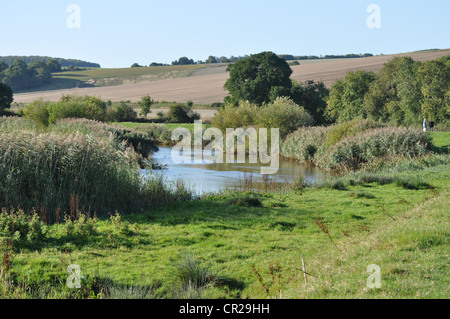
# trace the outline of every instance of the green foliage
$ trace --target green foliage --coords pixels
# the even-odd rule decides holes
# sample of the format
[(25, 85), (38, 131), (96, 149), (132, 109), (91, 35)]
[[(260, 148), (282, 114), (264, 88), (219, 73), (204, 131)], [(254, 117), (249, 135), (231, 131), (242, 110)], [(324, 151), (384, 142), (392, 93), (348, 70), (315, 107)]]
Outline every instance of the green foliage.
[(252, 126), (266, 129), (276, 128), (280, 128), (280, 136), (283, 138), (300, 127), (313, 125), (313, 118), (304, 108), (294, 103), (291, 99), (284, 97), (280, 97), (271, 103), (265, 104), (260, 107), (249, 102), (239, 102), (239, 105), (236, 107), (230, 104), (225, 105), (225, 107), (219, 110), (212, 121), (212, 126), (225, 132), (227, 128), (247, 128)]
[(151, 111), (151, 107), (154, 103), (153, 99), (148, 95), (147, 95), (143, 97), (142, 97), (138, 104), (141, 108), (140, 114), (144, 117), (147, 117), (148, 113), (152, 112)]
[(105, 117), (104, 117), (107, 122), (123, 122), (132, 121), (137, 118), (137, 114), (134, 110), (132, 106), (123, 101), (122, 101), (117, 105), (115, 105), (107, 107), (105, 113)]
[(192, 110), (192, 106), (185, 105), (181, 104), (171, 105), (169, 111), (167, 115), (167, 118), (170, 123), (192, 123), (196, 120), (200, 120), (200, 115)]
[(280, 58), (275, 54), (271, 52), (263, 52), (259, 54), (251, 55), (250, 58), (241, 60), (229, 65), (226, 71), (230, 73), (230, 77), (223, 86), (229, 91), (230, 95), (226, 101), (236, 105), (241, 101), (247, 101), (259, 105), (270, 102), (271, 92), (274, 88), (279, 87), (289, 90), (292, 86), (290, 78), (292, 71), (286, 61)]
[(14, 91), (23, 90), (31, 88), (45, 84), (50, 82), (52, 78), (51, 72), (48, 66), (44, 62), (37, 60), (28, 65), (22, 60), (17, 59), (7, 68), (2, 67), (3, 71), (0, 72), (0, 78), (4, 84), (10, 87)]
[(285, 97), (283, 98), (279, 97), (272, 103), (263, 105), (258, 111), (256, 117), (256, 125), (261, 128), (280, 128), (280, 137), (283, 139), (289, 134), (298, 129), (299, 127), (312, 126), (314, 121), (311, 115), (302, 107), (297, 105), (290, 99)]
[(375, 74), (371, 72), (361, 71), (356, 72), (348, 72), (346, 76), (343, 80), (339, 80), (332, 86), (327, 105), (326, 114), (332, 119), (340, 123), (351, 120), (358, 117), (367, 118), (367, 113), (364, 107), (364, 98), (369, 89), (370, 85), (375, 79)]
[(73, 218), (69, 217), (69, 215), (65, 215), (64, 222), (66, 229), (66, 236), (71, 237), (78, 236), (87, 238), (87, 237), (97, 235), (97, 222), (98, 222), (97, 218), (91, 218), (86, 214), (80, 212), (76, 212), (76, 216)]
[(330, 147), (334, 145), (340, 141), (344, 138), (350, 136), (354, 136), (360, 133), (369, 129), (373, 129), (378, 128), (387, 127), (387, 125), (382, 123), (376, 122), (369, 120), (354, 119), (354, 120), (337, 125), (331, 126), (327, 133), (327, 137), (325, 143), (325, 147)]
[(42, 127), (47, 127), (49, 124), (49, 109), (51, 108), (52, 104), (51, 102), (44, 102), (42, 98), (37, 100), (36, 100), (30, 104), (24, 109), (23, 113), (26, 118), (31, 120), (33, 121), (38, 125)]
[(227, 104), (222, 108), (218, 110), (212, 121), (212, 126), (219, 129), (224, 132), (225, 132), (227, 128), (245, 128), (251, 126), (255, 124), (257, 119), (258, 106), (247, 101), (240, 101), (237, 107), (236, 107), (231, 104)]
[(442, 62), (440, 61), (429, 61), (423, 63), (419, 68), (418, 72), (422, 85), (422, 93), (424, 98), (422, 106), (421, 113), (429, 119), (432, 119), (436, 122), (444, 122), (450, 120), (450, 67)]
[(101, 99), (93, 96), (74, 96), (68, 95), (61, 98), (59, 102), (52, 104), (49, 110), (49, 123), (55, 123), (58, 119), (73, 118), (83, 118), (92, 120), (103, 121), (105, 117), (106, 105)]
[(367, 164), (383, 159), (383, 161), (400, 156), (410, 158), (416, 158), (432, 152), (433, 148), (431, 140), (426, 133), (413, 129), (390, 127), (384, 124), (368, 120), (355, 120), (329, 127), (302, 128), (287, 136), (281, 148), (281, 154), (287, 157), (294, 158), (300, 161), (311, 161), (318, 166), (327, 169), (333, 170), (337, 169), (345, 171), (358, 169)]
[[(445, 57), (438, 60), (423, 62), (414, 61), (411, 57), (397, 57), (386, 63), (371, 82), (368, 90), (353, 90), (358, 102), (360, 112), (356, 112), (352, 106), (352, 102), (346, 99), (344, 93), (347, 86), (347, 79), (337, 81), (332, 87), (327, 109), (328, 116), (339, 122), (359, 117), (372, 119), (378, 121), (389, 122), (396, 125), (404, 125), (418, 127), (423, 122), (423, 118), (433, 119), (435, 123), (443, 125), (450, 120), (450, 68)], [(362, 97), (364, 103), (360, 103)]]
[(307, 127), (296, 130), (294, 133), (289, 134), (284, 141), (281, 146), (281, 154), (286, 157), (295, 159), (301, 162), (309, 161), (313, 161), (317, 151), (322, 147), (326, 140), (329, 129), (328, 127)]
[(17, 242), (23, 242), (34, 243), (42, 241), (45, 237), (47, 232), (46, 226), (41, 221), (36, 213), (29, 215), (26, 214), (22, 211), (17, 211), (8, 212), (4, 208), (0, 214), (0, 238), (2, 237), (13, 238)]
[[(142, 179), (138, 169), (142, 156), (135, 151), (131, 144), (130, 130), (119, 130), (101, 123), (84, 120), (67, 120), (54, 126), (50, 126), (48, 132), (42, 132), (32, 127), (26, 127), (22, 119), (12, 119), (0, 121), (0, 202), (3, 207), (20, 208), (27, 212), (39, 211), (49, 223), (56, 222), (58, 218), (73, 211), (73, 199), (76, 198), (78, 210), (83, 212), (96, 213), (100, 216), (111, 211), (129, 212), (131, 210), (149, 209), (161, 203), (188, 198), (192, 195), (181, 183), (175, 187), (161, 179), (156, 178)], [(141, 153), (147, 152), (143, 148)], [(148, 135), (149, 142), (152, 137)]]
[(371, 129), (357, 135), (345, 138), (333, 146), (328, 148), (316, 159), (316, 163), (320, 166), (328, 169), (353, 170), (360, 168), (362, 164), (383, 157), (387, 158), (401, 155), (405, 157), (420, 157), (432, 151), (432, 144), (430, 139), (424, 132), (412, 129), (387, 127), (385, 128)]
[(7, 86), (1, 83), (0, 84), (0, 112), (4, 110), (5, 109), (10, 108), (11, 104), (13, 101), (13, 92), (10, 87)]
[(245, 193), (241, 194), (239, 193), (232, 197), (228, 202), (229, 205), (236, 205), (240, 207), (262, 207), (262, 202), (260, 197), (257, 193), (251, 192), (249, 193)]

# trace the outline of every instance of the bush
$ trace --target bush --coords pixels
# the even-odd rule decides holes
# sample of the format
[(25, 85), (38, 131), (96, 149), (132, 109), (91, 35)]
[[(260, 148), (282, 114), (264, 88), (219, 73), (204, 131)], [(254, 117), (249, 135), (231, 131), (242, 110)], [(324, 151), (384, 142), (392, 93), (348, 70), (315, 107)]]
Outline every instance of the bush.
[(8, 213), (4, 208), (0, 215), (0, 237), (12, 237), (16, 241), (22, 241), (33, 242), (35, 243), (41, 241), (45, 238), (46, 232), (46, 228), (39, 218), (35, 213), (32, 215), (27, 215), (22, 211), (17, 212), (13, 211)]
[(124, 102), (120, 102), (120, 104), (116, 106), (111, 106), (107, 107), (105, 114), (105, 121), (110, 122), (124, 122), (136, 120), (137, 114), (132, 107)]
[(200, 115), (196, 113), (192, 110), (192, 106), (180, 104), (176, 104), (171, 106), (167, 116), (168, 121), (172, 123), (192, 123), (196, 120), (200, 120)]
[(41, 99), (40, 99), (33, 102), (24, 109), (23, 113), (25, 117), (33, 121), (40, 126), (45, 127), (49, 126), (49, 110), (52, 104), (49, 102), (45, 102)]
[(71, 118), (82, 118), (100, 121), (105, 121), (106, 104), (100, 99), (96, 97), (90, 96), (63, 96), (59, 102), (50, 104), (49, 113), (49, 123), (56, 123), (56, 121), (60, 119)]
[(284, 97), (279, 97), (272, 103), (264, 105), (260, 108), (257, 114), (256, 125), (262, 128), (280, 128), (280, 137), (284, 139), (289, 134), (300, 128), (298, 127), (313, 126), (314, 121), (311, 115), (302, 107), (294, 103), (291, 99)]
[(253, 125), (256, 121), (256, 115), (259, 109), (256, 105), (249, 102), (245, 102), (241, 101), (237, 107), (236, 107), (231, 104), (227, 104), (221, 109), (217, 112), (212, 121), (212, 126), (219, 129), (224, 132), (225, 132), (227, 128), (245, 128)]

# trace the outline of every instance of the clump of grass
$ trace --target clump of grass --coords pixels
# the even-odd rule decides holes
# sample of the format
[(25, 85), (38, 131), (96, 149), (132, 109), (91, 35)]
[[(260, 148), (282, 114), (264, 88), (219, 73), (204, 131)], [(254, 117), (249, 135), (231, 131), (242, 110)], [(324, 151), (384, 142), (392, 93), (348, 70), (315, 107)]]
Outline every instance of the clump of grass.
[(177, 297), (183, 299), (202, 299), (208, 297), (208, 290), (214, 286), (218, 279), (216, 275), (212, 273), (210, 269), (202, 264), (198, 258), (191, 253), (188, 252), (181, 255), (179, 259), (174, 264), (175, 269), (174, 270), (173, 275), (176, 282), (173, 294)]
[(394, 181), (394, 182), (396, 186), (411, 190), (430, 189), (431, 185), (428, 183), (420, 179), (416, 178), (408, 178), (396, 177)]
[(252, 193), (237, 194), (232, 197), (227, 203), (230, 205), (235, 205), (241, 207), (262, 207), (262, 202), (258, 194), (251, 192)]

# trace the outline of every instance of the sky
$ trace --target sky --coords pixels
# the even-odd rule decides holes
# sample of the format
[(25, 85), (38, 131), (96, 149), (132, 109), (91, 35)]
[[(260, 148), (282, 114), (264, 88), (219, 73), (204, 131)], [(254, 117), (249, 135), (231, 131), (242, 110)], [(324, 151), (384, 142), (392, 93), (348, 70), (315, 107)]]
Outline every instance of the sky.
[[(210, 56), (241, 56), (270, 51), (280, 54), (307, 55), (347, 54), (351, 53), (394, 54), (434, 48), (445, 49), (450, 48), (450, 0), (429, 0), (425, 1), (405, 0), (279, 0), (275, 1), (255, 0), (230, 0), (226, 1), (184, 0), (147, 1), (135, 0), (89, 0), (0, 0), (0, 28), (2, 35), (0, 42), (0, 56), (17, 55), (37, 55), (78, 59), (97, 63), (106, 68), (128, 67), (135, 62), (145, 66), (153, 62), (169, 63), (183, 56), (195, 60), (205, 60)], [(73, 4), (80, 10), (69, 10)], [(368, 10), (373, 3), (376, 10)]]

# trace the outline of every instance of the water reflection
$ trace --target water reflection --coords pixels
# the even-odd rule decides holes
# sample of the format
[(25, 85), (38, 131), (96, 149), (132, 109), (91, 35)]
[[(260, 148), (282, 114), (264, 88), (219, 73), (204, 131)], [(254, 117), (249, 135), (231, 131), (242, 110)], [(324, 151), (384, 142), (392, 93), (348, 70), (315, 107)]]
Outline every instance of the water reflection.
[[(175, 163), (172, 159), (171, 153), (172, 149), (161, 147), (159, 151), (153, 155), (153, 161), (166, 168), (162, 170), (142, 171), (143, 174), (147, 173), (152, 175), (157, 174), (163, 174), (167, 179), (172, 180), (181, 179), (199, 193), (214, 192), (229, 188), (233, 188), (242, 187), (244, 183), (250, 179), (255, 183), (264, 182), (264, 177), (261, 173), (261, 167), (271, 165), (258, 163), (254, 164), (250, 164), (248, 159), (244, 162), (239, 162), (236, 160), (232, 163), (214, 163), (203, 159), (199, 162), (195, 160), (201, 158), (200, 154), (190, 150), (186, 154), (180, 153), (184, 161), (180, 164)], [(280, 157), (278, 173), (268, 176), (269, 183), (289, 183), (301, 175), (310, 183), (320, 182), (326, 178), (326, 173), (316, 167), (298, 163), (294, 161)]]

